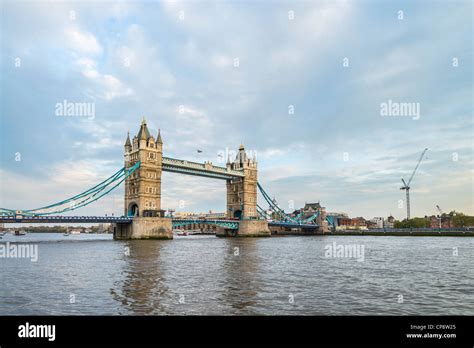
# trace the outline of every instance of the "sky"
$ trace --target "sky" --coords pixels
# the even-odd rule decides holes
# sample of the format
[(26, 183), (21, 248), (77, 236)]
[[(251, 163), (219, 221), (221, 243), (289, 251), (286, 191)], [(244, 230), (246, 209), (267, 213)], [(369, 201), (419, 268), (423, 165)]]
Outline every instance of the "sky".
[[(59, 2), (2, 0), (0, 10), (0, 208), (29, 209), (60, 201), (94, 186), (123, 167), (123, 147), (128, 131), (135, 136), (144, 116), (153, 135), (160, 129), (164, 144), (164, 156), (224, 165), (221, 155), (237, 150), (241, 143), (258, 158), (258, 181), (286, 212), (318, 200), (329, 211), (368, 218), (392, 215), (399, 220), (407, 216), (401, 178), (409, 178), (424, 148), (429, 148), (411, 184), (411, 216), (436, 215), (436, 204), (445, 212), (454, 210), (474, 215), (473, 148), (473, 10), (471, 1), (160, 1), (71, 1)], [(225, 181), (163, 172), (162, 183), (162, 208), (180, 211), (225, 211)], [(123, 186), (110, 195), (73, 214), (86, 215), (123, 214)], [(58, 113), (58, 103), (88, 103), (94, 112)], [(414, 105), (412, 109), (389, 117), (380, 110), (387, 105)]]

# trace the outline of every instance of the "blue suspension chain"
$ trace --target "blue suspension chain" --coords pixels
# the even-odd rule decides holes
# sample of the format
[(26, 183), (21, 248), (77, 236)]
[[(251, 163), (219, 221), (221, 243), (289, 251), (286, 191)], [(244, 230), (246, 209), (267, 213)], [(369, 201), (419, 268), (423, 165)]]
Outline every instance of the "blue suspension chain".
[[(65, 200), (50, 205), (35, 209), (25, 210), (21, 213), (25, 213), (28, 215), (47, 215), (60, 213), (77, 209), (90, 204), (96, 201), (109, 193), (117, 187), (138, 169), (140, 165), (140, 162), (138, 162), (130, 168), (122, 168), (105, 180), (91, 188), (79, 194)], [(40, 212), (43, 210), (59, 207), (71, 202), (78, 201), (76, 200), (83, 199), (78, 202), (73, 203), (70, 207), (65, 208), (48, 212)], [(0, 215), (15, 215), (15, 210), (0, 208)]]

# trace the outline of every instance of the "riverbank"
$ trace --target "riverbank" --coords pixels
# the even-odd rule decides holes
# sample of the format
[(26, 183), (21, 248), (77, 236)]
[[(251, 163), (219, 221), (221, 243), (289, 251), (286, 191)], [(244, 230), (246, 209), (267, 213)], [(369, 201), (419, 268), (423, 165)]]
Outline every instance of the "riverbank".
[(341, 230), (333, 231), (325, 233), (325, 235), (351, 235), (374, 236), (441, 236), (474, 237), (474, 230), (460, 229), (418, 229), (415, 228), (411, 229), (393, 229), (361, 230)]
[(461, 228), (455, 229), (435, 229), (427, 228), (383, 229), (375, 229), (357, 230), (353, 229), (349, 230), (338, 230), (326, 232), (322, 232), (316, 229), (301, 229), (297, 228), (285, 229), (279, 228), (281, 229), (271, 229), (272, 236), (304, 236), (313, 235), (352, 236), (428, 236), (441, 236), (474, 237), (474, 229)]

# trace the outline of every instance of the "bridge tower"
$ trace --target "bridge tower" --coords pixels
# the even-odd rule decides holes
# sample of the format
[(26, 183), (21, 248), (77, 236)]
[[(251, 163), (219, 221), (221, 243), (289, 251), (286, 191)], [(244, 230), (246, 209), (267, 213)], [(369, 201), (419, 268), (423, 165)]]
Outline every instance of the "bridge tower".
[(128, 133), (124, 147), (125, 167), (129, 168), (140, 161), (140, 167), (129, 177), (125, 181), (125, 204), (124, 206), (125, 216), (134, 216), (133, 223), (127, 226), (125, 224), (116, 230), (121, 232), (116, 234), (117, 239), (168, 239), (172, 238), (171, 218), (164, 218), (164, 212), (161, 208), (161, 185), (163, 146), (161, 135), (159, 130), (156, 139), (152, 136), (148, 129), (145, 118), (140, 127), (138, 134), (130, 142), (130, 137)]
[(125, 144), (125, 167), (128, 168), (136, 164), (140, 160), (140, 166), (130, 177), (125, 180), (125, 216), (132, 216), (143, 217), (150, 216), (163, 216), (163, 211), (161, 211), (161, 186), (162, 164), (162, 150), (163, 144), (159, 130), (156, 139), (149, 132), (146, 121), (143, 120), (138, 133), (131, 142), (128, 134)]
[(257, 162), (255, 156), (251, 159), (246, 154), (244, 146), (240, 145), (239, 150), (233, 163), (228, 158), (227, 168), (231, 170), (236, 170), (243, 171), (245, 177), (238, 177), (227, 180), (227, 217), (240, 219), (238, 234), (240, 236), (269, 236), (270, 232), (268, 228), (268, 223), (264, 220), (260, 220), (256, 207), (257, 203), (257, 175), (258, 177)]
[(236, 178), (227, 180), (227, 217), (243, 219), (256, 218), (258, 215), (256, 210), (257, 188), (257, 163), (255, 158), (250, 159), (248, 158), (243, 145), (240, 145), (239, 150), (234, 161), (230, 162), (230, 157), (227, 163), (227, 169), (243, 171), (245, 176), (241, 178)]

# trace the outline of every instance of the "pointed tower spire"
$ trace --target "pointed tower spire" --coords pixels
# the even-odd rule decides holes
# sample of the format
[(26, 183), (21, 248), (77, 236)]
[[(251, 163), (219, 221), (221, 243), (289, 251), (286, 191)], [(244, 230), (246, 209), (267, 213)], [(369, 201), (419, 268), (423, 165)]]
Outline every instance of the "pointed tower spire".
[(127, 138), (125, 144), (125, 146), (130, 146), (131, 148), (130, 133), (128, 130), (127, 134)]
[(150, 136), (150, 134), (148, 130), (146, 121), (144, 117), (143, 118), (138, 135), (137, 136), (139, 140), (148, 140), (148, 139)]
[(163, 144), (161, 136), (160, 129), (158, 129), (158, 133), (156, 142), (160, 144)]

